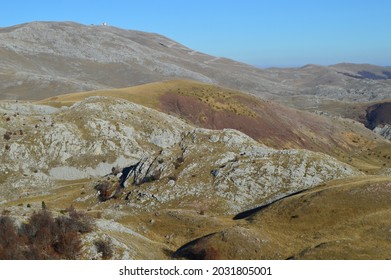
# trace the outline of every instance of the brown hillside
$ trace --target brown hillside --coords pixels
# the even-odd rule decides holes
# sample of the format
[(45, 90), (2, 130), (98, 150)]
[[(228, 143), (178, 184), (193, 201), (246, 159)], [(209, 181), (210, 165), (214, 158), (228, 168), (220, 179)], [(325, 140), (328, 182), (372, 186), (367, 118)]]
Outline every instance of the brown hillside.
[(308, 191), (281, 200), (259, 210), (246, 219), (247, 224), (238, 224), (195, 240), (184, 245), (175, 252), (174, 256), (178, 258), (199, 259), (389, 259), (391, 255), (389, 233), (391, 227), (390, 220), (390, 202), (391, 185), (390, 178), (380, 177), (366, 177), (345, 179), (327, 183)]
[(301, 148), (328, 154), (363, 170), (372, 172), (382, 168), (391, 166), (391, 161), (387, 159), (391, 154), (391, 146), (363, 126), (353, 121), (339, 118), (330, 118), (294, 109), (250, 95), (237, 91), (203, 83), (186, 80), (175, 80), (148, 84), (129, 88), (87, 92), (70, 94), (50, 98), (39, 102), (48, 105), (57, 106), (70, 105), (89, 96), (111, 96), (125, 99), (167, 113), (175, 115), (191, 123), (201, 127), (215, 129), (233, 128), (243, 132), (255, 139), (271, 147), (279, 149), (288, 148)]

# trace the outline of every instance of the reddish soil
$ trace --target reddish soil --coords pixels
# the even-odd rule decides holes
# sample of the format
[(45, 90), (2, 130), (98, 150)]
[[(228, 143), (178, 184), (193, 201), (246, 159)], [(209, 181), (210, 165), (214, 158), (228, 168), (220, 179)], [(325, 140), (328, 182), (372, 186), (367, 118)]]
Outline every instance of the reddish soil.
[(254, 117), (237, 114), (228, 110), (217, 110), (208, 104), (199, 100), (197, 97), (172, 93), (167, 93), (160, 97), (160, 109), (164, 112), (178, 115), (197, 126), (212, 129), (219, 129), (230, 128), (238, 130), (246, 134), (255, 139), (275, 148), (303, 148), (312, 150), (326, 152), (343, 143), (338, 143), (334, 140), (341, 137), (335, 137), (338, 130), (332, 123), (321, 117), (308, 113), (288, 108), (275, 103), (244, 96), (234, 96), (237, 102), (246, 106), (252, 111), (256, 113)]

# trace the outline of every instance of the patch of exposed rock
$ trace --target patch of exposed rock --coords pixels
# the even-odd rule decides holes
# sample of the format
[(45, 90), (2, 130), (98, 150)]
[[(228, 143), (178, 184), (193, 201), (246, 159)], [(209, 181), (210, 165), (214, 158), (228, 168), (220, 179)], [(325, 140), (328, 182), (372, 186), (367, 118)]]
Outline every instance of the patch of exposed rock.
[[(139, 176), (136, 180), (130, 175), (130, 184), (126, 185), (130, 192), (127, 196), (128, 204), (134, 208), (155, 209), (168, 205), (172, 207), (196, 208), (200, 211), (215, 211), (232, 214), (256, 207), (267, 202), (271, 202), (291, 193), (310, 188), (328, 180), (361, 174), (361, 172), (326, 155), (302, 150), (275, 150), (259, 144), (247, 136), (235, 130), (212, 131), (203, 129), (196, 129), (184, 137), (179, 146), (166, 149), (138, 169), (133, 176)], [(143, 185), (143, 177), (147, 179)]]
[(46, 108), (25, 110), (27, 103), (20, 106), (13, 104), (11, 112), (7, 103), (0, 105), (3, 115), (1, 126), (5, 136), (0, 140), (2, 144), (0, 169), (3, 175), (1, 179), (1, 194), (5, 197), (25, 195), (32, 191), (55, 186), (56, 180), (71, 180), (104, 176), (110, 173), (113, 166), (124, 168), (137, 164), (133, 171), (118, 179), (116, 189), (119, 183), (127, 197), (115, 196), (133, 210), (142, 209), (156, 209), (169, 206), (196, 209), (203, 211), (213, 210), (232, 214), (252, 208), (290, 193), (309, 188), (328, 180), (361, 174), (359, 171), (328, 156), (303, 150), (277, 150), (267, 147), (238, 131), (229, 129), (218, 131), (195, 128), (174, 117), (119, 99), (104, 97), (91, 97), (73, 105), (56, 110)]
[(184, 130), (190, 128), (179, 120), (158, 112), (125, 101), (106, 98), (90, 98), (69, 108), (65, 107), (57, 110), (51, 107), (28, 104), (10, 103), (0, 103), (0, 109), (3, 114), (0, 125), (0, 130), (3, 134), (0, 155), (2, 159), (0, 166), (2, 174), (1, 183), (9, 188), (7, 192), (12, 193), (12, 187), (22, 187), (19, 182), (27, 180), (25, 187), (31, 189), (38, 187), (46, 187), (52, 184), (54, 180), (72, 180), (97, 176), (102, 176), (110, 172), (112, 166), (118, 165), (123, 166), (144, 156), (153, 154), (163, 148), (178, 143)]
[(373, 131), (380, 135), (389, 140), (391, 140), (391, 125), (385, 124), (387, 125), (380, 125), (374, 128)]

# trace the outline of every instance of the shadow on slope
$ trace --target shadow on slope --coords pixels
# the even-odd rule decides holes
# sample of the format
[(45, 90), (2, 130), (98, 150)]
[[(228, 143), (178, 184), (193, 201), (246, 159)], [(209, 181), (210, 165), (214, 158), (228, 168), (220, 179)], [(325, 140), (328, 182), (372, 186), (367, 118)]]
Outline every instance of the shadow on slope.
[(184, 245), (176, 251), (175, 256), (185, 258), (196, 256), (201, 257), (200, 252), (216, 252), (212, 255), (206, 253), (203, 258), (228, 259), (389, 259), (391, 250), (389, 231), (391, 230), (390, 216), (391, 212), (391, 179), (384, 177), (357, 177), (329, 182), (311, 190), (282, 199), (247, 216), (245, 225), (231, 227), (219, 232), (200, 238)]
[[(344, 162), (366, 171), (373, 172), (385, 167), (391, 167), (391, 163), (388, 159), (388, 154), (391, 155), (391, 144), (378, 138), (377, 135), (366, 129), (355, 121), (338, 118), (331, 118), (293, 109), (274, 102), (266, 101), (251, 95), (240, 92), (203, 83), (186, 80), (176, 80), (148, 84), (129, 88), (77, 93), (54, 97), (42, 101), (39, 103), (56, 106), (70, 105), (89, 96), (110, 96), (122, 98), (181, 118), (194, 125), (205, 128), (217, 129), (232, 128), (240, 131), (268, 146), (278, 149), (300, 148), (328, 154)], [(380, 145), (386, 154), (386, 158), (372, 156)]]

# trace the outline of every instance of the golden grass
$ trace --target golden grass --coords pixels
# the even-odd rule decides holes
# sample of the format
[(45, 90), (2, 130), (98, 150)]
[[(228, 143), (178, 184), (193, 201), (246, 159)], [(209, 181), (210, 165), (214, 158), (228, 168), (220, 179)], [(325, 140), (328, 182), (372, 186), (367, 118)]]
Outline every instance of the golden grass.
[(244, 98), (250, 99), (255, 97), (248, 96), (238, 91), (227, 89), (212, 85), (189, 80), (170, 80), (166, 81), (150, 83), (126, 88), (101, 90), (84, 92), (72, 93), (53, 97), (36, 102), (36, 103), (56, 107), (68, 106), (92, 96), (103, 96), (121, 98), (140, 105), (159, 110), (160, 104), (159, 98), (165, 94), (169, 93), (194, 97), (208, 105), (215, 110), (220, 111), (226, 110), (241, 115), (255, 117), (255, 113), (247, 107), (241, 104), (234, 98), (237, 96)]
[(110, 97), (121, 98), (129, 101), (135, 103), (148, 107), (152, 108), (156, 108), (158, 104), (158, 97), (162, 92), (163, 83), (153, 83), (153, 84), (117, 89), (112, 89), (93, 91), (74, 93), (67, 94), (53, 97), (36, 102), (36, 103), (55, 107), (70, 106), (75, 103), (83, 100), (86, 98), (93, 96), (106, 96)]
[(188, 80), (168, 80), (170, 81), (157, 82), (140, 85), (131, 87), (115, 89), (111, 89), (92, 91), (73, 93), (57, 96), (41, 100), (35, 103), (58, 107), (65, 106), (69, 106), (75, 103), (83, 100), (88, 97), (95, 96), (105, 96), (125, 99), (131, 102), (155, 109), (158, 107), (158, 98), (164, 94), (179, 89), (186, 91), (189, 87), (203, 85), (202, 83)]
[[(372, 244), (386, 248), (390, 248), (390, 243), (386, 247), (387, 242), (378, 232), (390, 226), (389, 220), (391, 213), (389, 206), (390, 196), (384, 195), (391, 191), (391, 181), (390, 177), (368, 176), (348, 178), (328, 182), (318, 187), (276, 203), (266, 210), (255, 215), (250, 219), (252, 224), (257, 228), (260, 224), (276, 239), (292, 244), (285, 253), (293, 255), (297, 258), (324, 258), (328, 259), (351, 258), (381, 258), (389, 256), (385, 249), (378, 252), (372, 252)], [(340, 249), (350, 242), (353, 248), (345, 248), (346, 253)], [(341, 248), (334, 246), (334, 242), (341, 243)]]
[(379, 176), (362, 176), (331, 181), (299, 194), (288, 197), (256, 212), (246, 219), (247, 224), (230, 227), (188, 245), (182, 250), (195, 254), (202, 252), (212, 252), (208, 257), (223, 259), (286, 259), (290, 258), (299, 259), (389, 259), (391, 255), (391, 244), (389, 235), (391, 211), (390, 205), (391, 199), (391, 178)]
[[(256, 110), (264, 110), (262, 106), (267, 106), (254, 96), (248, 95), (235, 90), (225, 89), (217, 86), (189, 80), (170, 80), (166, 81), (150, 83), (133, 87), (118, 89), (112, 89), (68, 94), (54, 97), (40, 101), (37, 103), (59, 107), (64, 106), (69, 106), (90, 96), (106, 96), (124, 99), (134, 103), (158, 110), (163, 110), (160, 98), (167, 94), (172, 94), (192, 97), (205, 104), (215, 111), (221, 111), (230, 112), (240, 116), (256, 118), (258, 114), (251, 109), (250, 106), (256, 106)], [(365, 132), (365, 128), (348, 131), (348, 124), (341, 124), (340, 128), (345, 127), (346, 131), (341, 130), (337, 139), (340, 149), (330, 144), (328, 139), (320, 139), (316, 132), (311, 133), (308, 129), (304, 131), (297, 131), (297, 134), (304, 133), (313, 140), (308, 146), (314, 145), (320, 148), (315, 151), (321, 151), (329, 154), (335, 157), (339, 160), (371, 174), (378, 173), (383, 168), (391, 168), (391, 162), (388, 158), (391, 154), (391, 146), (383, 143), (377, 139)], [(330, 101), (328, 111), (331, 107), (337, 108), (335, 112), (351, 116), (357, 116), (358, 112), (364, 108), (363, 104), (357, 104), (334, 101)], [(280, 143), (280, 148), (297, 148), (297, 143), (287, 141), (281, 143), (281, 139), (275, 139), (264, 137), (259, 141), (274, 148), (276, 143)], [(201, 123), (205, 122), (207, 117), (201, 112), (199, 118)], [(383, 153), (379, 155), (379, 149), (383, 149)], [(185, 121), (190, 121), (184, 116), (179, 116), (185, 118)], [(331, 150), (327, 150), (329, 145)]]
[(86, 178), (85, 180), (80, 180), (69, 182), (59, 183), (59, 187), (47, 189), (49, 190), (43, 194), (41, 189), (38, 193), (30, 193), (29, 197), (24, 197), (13, 200), (8, 201), (1, 206), (5, 208), (19, 205), (24, 207), (29, 204), (31, 205), (40, 206), (42, 201), (44, 201), (47, 207), (53, 210), (58, 211), (68, 208), (72, 205), (79, 209), (87, 209), (92, 206), (96, 204), (95, 198), (81, 202), (76, 201), (78, 198), (93, 194), (94, 190), (90, 187), (89, 182)]

